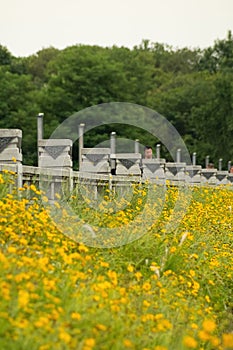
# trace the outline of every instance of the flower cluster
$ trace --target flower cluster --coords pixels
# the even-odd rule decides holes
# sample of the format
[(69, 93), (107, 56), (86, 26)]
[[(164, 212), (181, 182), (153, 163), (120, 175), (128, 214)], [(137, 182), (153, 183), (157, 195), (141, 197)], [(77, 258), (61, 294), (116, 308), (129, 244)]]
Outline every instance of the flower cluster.
[[(233, 301), (232, 296), (233, 265), (232, 240), (233, 215), (230, 209), (233, 201), (233, 192), (228, 188), (193, 188), (188, 209), (179, 226), (172, 231), (168, 229), (178, 191), (172, 187), (168, 189), (160, 216), (155, 220), (148, 233), (131, 243), (117, 248), (105, 249), (89, 247), (70, 239), (59, 231), (51, 218), (49, 210), (40, 203), (43, 196), (35, 186), (23, 186), (19, 193), (3, 194), (0, 199), (0, 349), (48, 350), (77, 349), (83, 350), (100, 349), (176, 350), (197, 349), (212, 350), (210, 349), (226, 350), (233, 349), (232, 316)], [(123, 219), (137, 217), (136, 213), (146, 204), (143, 198), (147, 196), (141, 191), (135, 198), (135, 205), (123, 207), (121, 215)], [(107, 215), (107, 209), (103, 219), (105, 224), (115, 226), (119, 225), (119, 215)], [(111, 199), (106, 191), (104, 209)], [(5, 180), (1, 175), (0, 180), (2, 187)], [(101, 226), (101, 218), (98, 213), (98, 222)], [(133, 217), (127, 217), (128, 209)], [(74, 197), (72, 201), (78, 201), (79, 197)]]

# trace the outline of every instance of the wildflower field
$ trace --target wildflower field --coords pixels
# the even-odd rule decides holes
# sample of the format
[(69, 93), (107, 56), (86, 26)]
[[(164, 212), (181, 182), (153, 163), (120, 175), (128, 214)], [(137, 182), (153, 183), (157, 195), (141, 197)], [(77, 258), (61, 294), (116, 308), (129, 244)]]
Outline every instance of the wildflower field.
[[(161, 213), (146, 234), (131, 243), (107, 249), (87, 246), (69, 238), (58, 229), (41, 199), (44, 195), (33, 185), (25, 186), (17, 191), (13, 189), (9, 192), (9, 174), (0, 174), (0, 350), (62, 350), (70, 349), (81, 350), (104, 349), (108, 350), (135, 349), (140, 350), (233, 349), (233, 192), (231, 187), (204, 187), (191, 189), (191, 199), (187, 211), (180, 223), (174, 230), (169, 231), (167, 225), (171, 217), (177, 192), (175, 188), (168, 188)], [(102, 225), (98, 207), (87, 210), (77, 204), (79, 200), (78, 195), (72, 197), (71, 201), (82, 214), (83, 220), (90, 220), (89, 216), (98, 218), (98, 224)], [(122, 210), (118, 215), (108, 214), (102, 215), (105, 224), (118, 227), (120, 220), (127, 220)], [(130, 208), (131, 218), (135, 218), (134, 211), (138, 211), (143, 204), (143, 199), (138, 197), (136, 205)], [(110, 200), (106, 194), (104, 201)]]

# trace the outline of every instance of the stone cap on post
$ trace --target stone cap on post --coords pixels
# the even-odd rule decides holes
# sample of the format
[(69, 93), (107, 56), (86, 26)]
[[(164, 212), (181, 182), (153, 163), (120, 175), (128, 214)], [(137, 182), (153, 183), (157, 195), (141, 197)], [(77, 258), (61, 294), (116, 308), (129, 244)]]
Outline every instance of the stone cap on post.
[(202, 168), (201, 165), (186, 165), (185, 170), (185, 180), (187, 183), (194, 184), (200, 184), (201, 180), (201, 172)]
[(182, 162), (167, 162), (165, 165), (165, 176), (166, 180), (170, 181), (172, 185), (173, 185), (180, 182), (185, 182), (185, 173), (186, 163)]
[(212, 185), (216, 184), (216, 175), (218, 170), (215, 168), (206, 168), (208, 169), (204, 168), (206, 169), (202, 169), (201, 174), (201, 183), (208, 183)]
[(140, 175), (141, 177), (141, 170), (140, 166), (141, 160), (142, 157), (140, 153), (119, 153), (115, 154), (111, 154), (109, 158), (116, 161), (116, 175)]
[(215, 175), (216, 177), (216, 184), (227, 184), (229, 183), (228, 179), (228, 175), (229, 175), (228, 171), (220, 170), (218, 170)]
[(228, 179), (229, 183), (233, 185), (233, 173), (228, 173)]
[(143, 178), (146, 179), (153, 179), (164, 180), (165, 178), (165, 172), (164, 170), (165, 160), (161, 162), (162, 159), (153, 158), (151, 159), (142, 159), (142, 170)]
[(106, 173), (110, 173), (110, 165), (109, 161), (110, 155), (110, 148), (82, 148), (81, 153), (81, 158), (82, 160), (80, 166), (80, 172), (97, 173), (97, 174), (101, 173), (105, 174)]
[(45, 139), (41, 140), (38, 140), (38, 147), (39, 159), (38, 163), (39, 167), (46, 168), (72, 168), (72, 140), (68, 139)]
[(22, 130), (18, 129), (0, 129), (0, 162), (10, 164), (18, 162), (22, 162), (22, 152), (21, 148), (22, 140)]

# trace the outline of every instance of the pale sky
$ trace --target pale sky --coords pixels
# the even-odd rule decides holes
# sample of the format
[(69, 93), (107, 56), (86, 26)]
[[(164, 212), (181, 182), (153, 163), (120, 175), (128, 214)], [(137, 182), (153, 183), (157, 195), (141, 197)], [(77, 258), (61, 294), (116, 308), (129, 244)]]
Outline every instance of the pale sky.
[(204, 48), (213, 45), (215, 40), (226, 38), (228, 29), (233, 31), (233, 0), (36, 0), (0, 0), (0, 44), (6, 46), (10, 52), (16, 56), (27, 56), (36, 52), (43, 48), (51, 46), (61, 49), (71, 45), (80, 44), (107, 46), (114, 45), (132, 47), (141, 43), (142, 39), (148, 39), (152, 42), (166, 43), (176, 48), (188, 47), (192, 48), (197, 47)]

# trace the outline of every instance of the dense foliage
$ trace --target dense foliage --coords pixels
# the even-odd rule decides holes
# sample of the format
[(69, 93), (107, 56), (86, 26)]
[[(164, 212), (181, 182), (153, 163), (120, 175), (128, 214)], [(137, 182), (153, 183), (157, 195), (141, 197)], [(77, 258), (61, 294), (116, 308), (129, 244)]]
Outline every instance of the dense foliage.
[[(124, 47), (105, 47), (78, 45), (59, 50), (52, 47), (43, 49), (30, 57), (15, 57), (4, 47), (0, 45), (0, 128), (22, 128), (23, 134), (24, 164), (36, 164), (36, 115), (40, 112), (45, 112), (45, 137), (49, 137), (56, 126), (73, 113), (94, 105), (112, 101), (130, 102), (150, 107), (165, 116), (177, 129), (184, 139), (190, 152), (196, 151), (198, 155), (198, 163), (203, 164), (204, 158), (208, 153), (217, 166), (217, 160), (221, 157), (226, 165), (227, 161), (232, 159), (233, 140), (231, 136), (233, 129), (233, 38), (230, 31), (224, 40), (216, 40), (213, 46), (203, 50), (185, 48), (176, 50), (166, 45), (145, 40), (139, 45), (131, 49)], [(100, 133), (106, 136), (109, 132), (108, 127), (96, 130), (85, 140), (90, 147), (101, 141)], [(136, 132), (131, 128), (119, 128), (118, 134), (133, 140)], [(146, 142), (148, 136), (137, 135), (142, 143)], [(156, 141), (151, 140), (153, 146)]]

